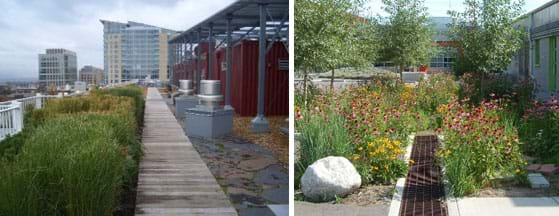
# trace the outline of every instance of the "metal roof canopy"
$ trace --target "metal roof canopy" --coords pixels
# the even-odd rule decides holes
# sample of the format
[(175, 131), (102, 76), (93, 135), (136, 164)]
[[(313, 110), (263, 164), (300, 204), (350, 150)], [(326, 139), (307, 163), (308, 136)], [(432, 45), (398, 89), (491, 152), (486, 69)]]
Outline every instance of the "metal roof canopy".
[[(213, 35), (227, 35), (227, 20), (231, 18), (231, 30), (233, 35), (255, 35), (249, 33), (253, 32), (258, 35), (260, 22), (259, 5), (266, 4), (266, 18), (267, 24), (266, 29), (268, 37), (274, 37), (271, 31), (278, 30), (281, 37), (287, 38), (289, 5), (289, 0), (237, 0), (225, 8), (203, 21), (171, 39), (168, 43), (196, 43), (206, 41), (211, 26)], [(245, 30), (248, 26), (252, 31)], [(198, 38), (198, 33), (202, 34)], [(243, 31), (247, 33), (238, 32)]]

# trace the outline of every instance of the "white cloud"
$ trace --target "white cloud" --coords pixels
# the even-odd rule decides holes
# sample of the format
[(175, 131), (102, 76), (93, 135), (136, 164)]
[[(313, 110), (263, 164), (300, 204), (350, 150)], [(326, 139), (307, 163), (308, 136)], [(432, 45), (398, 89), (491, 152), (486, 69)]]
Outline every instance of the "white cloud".
[(85, 65), (103, 66), (103, 27), (98, 19), (103, 19), (123, 22), (134, 21), (176, 30), (184, 30), (217, 12), (233, 2), (233, 0), (214, 0), (201, 2), (197, 0), (139, 1), (128, 0), (112, 1), (44, 1), (40, 0), (32, 1), (2, 0), (0, 7), (5, 9), (0, 15), (0, 75), (0, 80), (17, 77), (37, 77), (38, 65), (37, 55), (48, 48), (64, 48), (75, 51), (78, 57), (78, 67)]

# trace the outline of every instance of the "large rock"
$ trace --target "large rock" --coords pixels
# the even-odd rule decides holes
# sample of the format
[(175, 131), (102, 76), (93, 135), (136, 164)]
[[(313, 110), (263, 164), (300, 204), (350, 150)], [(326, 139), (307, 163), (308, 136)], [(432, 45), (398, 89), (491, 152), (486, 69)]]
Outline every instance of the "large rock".
[(327, 201), (335, 199), (335, 196), (342, 197), (352, 192), (360, 187), (361, 183), (361, 177), (355, 168), (349, 160), (343, 157), (338, 157), (331, 156), (318, 160), (307, 168), (301, 179), (301, 188), (304, 195), (311, 200), (320, 201)]

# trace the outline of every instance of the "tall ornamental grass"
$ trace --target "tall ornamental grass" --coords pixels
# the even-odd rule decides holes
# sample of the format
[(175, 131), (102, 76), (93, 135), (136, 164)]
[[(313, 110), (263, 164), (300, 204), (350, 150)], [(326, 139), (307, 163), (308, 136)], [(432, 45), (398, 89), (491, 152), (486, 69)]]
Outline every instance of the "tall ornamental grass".
[(142, 122), (144, 102), (142, 88), (128, 86), (107, 90), (97, 90), (86, 96), (72, 97), (49, 101), (44, 108), (32, 111), (26, 115), (25, 122), (26, 128), (20, 135), (9, 138), (0, 143), (0, 146), (9, 146), (0, 151), (0, 215), (112, 215), (122, 190), (133, 185), (137, 171), (137, 166), (141, 153), (141, 144), (138, 137), (138, 125)]
[(125, 178), (127, 158), (118, 142), (119, 134), (110, 127), (110, 117), (103, 114), (88, 114), (86, 115), (70, 115), (51, 120), (40, 126), (26, 142), (21, 152), (12, 163), (5, 163), (0, 166), (0, 195), (0, 214), (11, 215), (111, 215), (113, 207), (118, 199), (122, 182)]

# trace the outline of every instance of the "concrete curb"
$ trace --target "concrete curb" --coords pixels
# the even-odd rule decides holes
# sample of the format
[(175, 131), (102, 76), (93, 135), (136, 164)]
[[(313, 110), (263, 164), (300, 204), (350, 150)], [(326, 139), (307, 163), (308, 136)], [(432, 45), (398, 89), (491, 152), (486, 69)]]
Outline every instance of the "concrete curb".
[[(401, 204), (401, 202), (403, 195), (406, 178), (399, 178), (396, 183), (394, 195), (393, 195), (389, 210), (389, 212), (388, 216), (398, 216)], [(415, 137), (415, 133), (413, 133), (408, 136), (408, 144), (406, 148), (406, 152), (403, 159), (406, 164), (410, 157), (414, 139)]]

